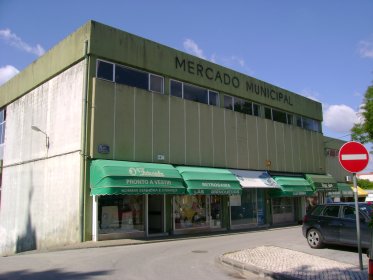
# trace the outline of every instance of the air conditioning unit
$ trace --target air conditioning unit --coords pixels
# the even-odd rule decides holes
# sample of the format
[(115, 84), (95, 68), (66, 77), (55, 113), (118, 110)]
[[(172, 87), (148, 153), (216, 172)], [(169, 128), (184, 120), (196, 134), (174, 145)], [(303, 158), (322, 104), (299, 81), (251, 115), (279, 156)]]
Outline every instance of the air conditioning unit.
[(352, 177), (350, 176), (345, 176), (345, 181), (348, 182), (352, 182)]

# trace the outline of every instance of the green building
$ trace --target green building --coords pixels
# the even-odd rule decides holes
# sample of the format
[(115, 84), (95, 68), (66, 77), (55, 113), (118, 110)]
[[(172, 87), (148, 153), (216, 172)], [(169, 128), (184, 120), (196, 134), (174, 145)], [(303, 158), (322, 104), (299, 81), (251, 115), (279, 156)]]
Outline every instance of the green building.
[[(132, 238), (231, 230), (294, 223), (301, 220), (310, 197), (318, 197), (320, 201), (324, 201), (329, 192), (337, 190), (337, 180), (345, 180), (338, 166), (326, 164), (324, 137), (321, 130), (322, 110), (320, 103), (267, 83), (196, 57), (96, 22), (90, 21), (70, 35), (0, 88), (2, 176), (0, 214), (0, 251), (4, 254), (94, 240), (121, 238)], [(339, 178), (333, 178), (330, 174), (337, 174)]]

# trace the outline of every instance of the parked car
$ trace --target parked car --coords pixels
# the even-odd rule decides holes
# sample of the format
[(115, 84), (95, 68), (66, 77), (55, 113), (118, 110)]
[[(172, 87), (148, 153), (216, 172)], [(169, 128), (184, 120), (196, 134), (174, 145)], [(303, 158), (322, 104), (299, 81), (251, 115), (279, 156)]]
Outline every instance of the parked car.
[[(356, 223), (355, 204), (351, 202), (352, 203), (333, 203), (321, 205), (317, 205), (304, 216), (302, 230), (303, 234), (311, 248), (320, 248), (327, 244), (336, 244), (357, 247), (357, 236)], [(371, 229), (368, 225), (370, 221), (373, 208), (373, 204), (369, 203), (359, 203), (359, 215), (360, 225), (361, 247), (364, 248), (369, 248), (371, 236)]]

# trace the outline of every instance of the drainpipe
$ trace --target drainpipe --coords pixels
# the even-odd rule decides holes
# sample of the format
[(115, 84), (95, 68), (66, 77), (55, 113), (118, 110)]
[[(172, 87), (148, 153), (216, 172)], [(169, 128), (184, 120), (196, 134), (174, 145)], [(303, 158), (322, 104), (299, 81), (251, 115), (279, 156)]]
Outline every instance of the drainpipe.
[(80, 203), (79, 207), (80, 217), (80, 241), (84, 243), (85, 237), (85, 207), (86, 185), (85, 187), (86, 181), (86, 166), (87, 162), (86, 147), (86, 134), (87, 130), (86, 128), (87, 124), (88, 90), (88, 80), (89, 66), (88, 43), (87, 39), (84, 44), (85, 44), (84, 54), (85, 60), (85, 65), (84, 84), (82, 104), (82, 108), (81, 139), (81, 149), (80, 156), (81, 154), (80, 165)]

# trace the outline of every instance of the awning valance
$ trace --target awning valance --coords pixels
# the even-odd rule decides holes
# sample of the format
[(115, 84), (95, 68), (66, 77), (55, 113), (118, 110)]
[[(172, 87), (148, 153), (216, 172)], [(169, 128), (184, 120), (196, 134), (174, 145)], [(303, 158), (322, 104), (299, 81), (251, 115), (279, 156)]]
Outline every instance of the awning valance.
[(241, 188), (239, 183), (237, 179), (229, 170), (217, 168), (190, 167), (185, 166), (179, 166), (175, 168), (179, 171), (187, 186), (187, 192), (193, 195), (197, 194), (214, 195), (237, 195), (241, 194)]
[(322, 191), (331, 192), (338, 191), (337, 182), (331, 175), (325, 174), (305, 174), (306, 179), (313, 187), (315, 191)]
[(314, 195), (314, 190), (313, 190), (311, 185), (302, 177), (279, 176), (273, 176), (273, 178), (276, 182), (281, 188), (281, 190), (271, 190), (270, 193), (271, 197), (275, 198), (276, 197), (283, 197), (306, 196), (310, 196)]
[(235, 175), (239, 182), (242, 188), (263, 188), (280, 189), (280, 187), (272, 177), (265, 171), (253, 171), (243, 170), (232, 169), (228, 170), (230, 171)]
[(339, 192), (342, 197), (353, 197), (353, 191), (351, 185), (346, 183), (337, 183), (338, 192)]
[(90, 171), (90, 179), (91, 195), (105, 195), (130, 194), (134, 195), (147, 194), (185, 194), (185, 187), (182, 178), (177, 170), (172, 165), (122, 161), (106, 160), (95, 160), (91, 162)]

